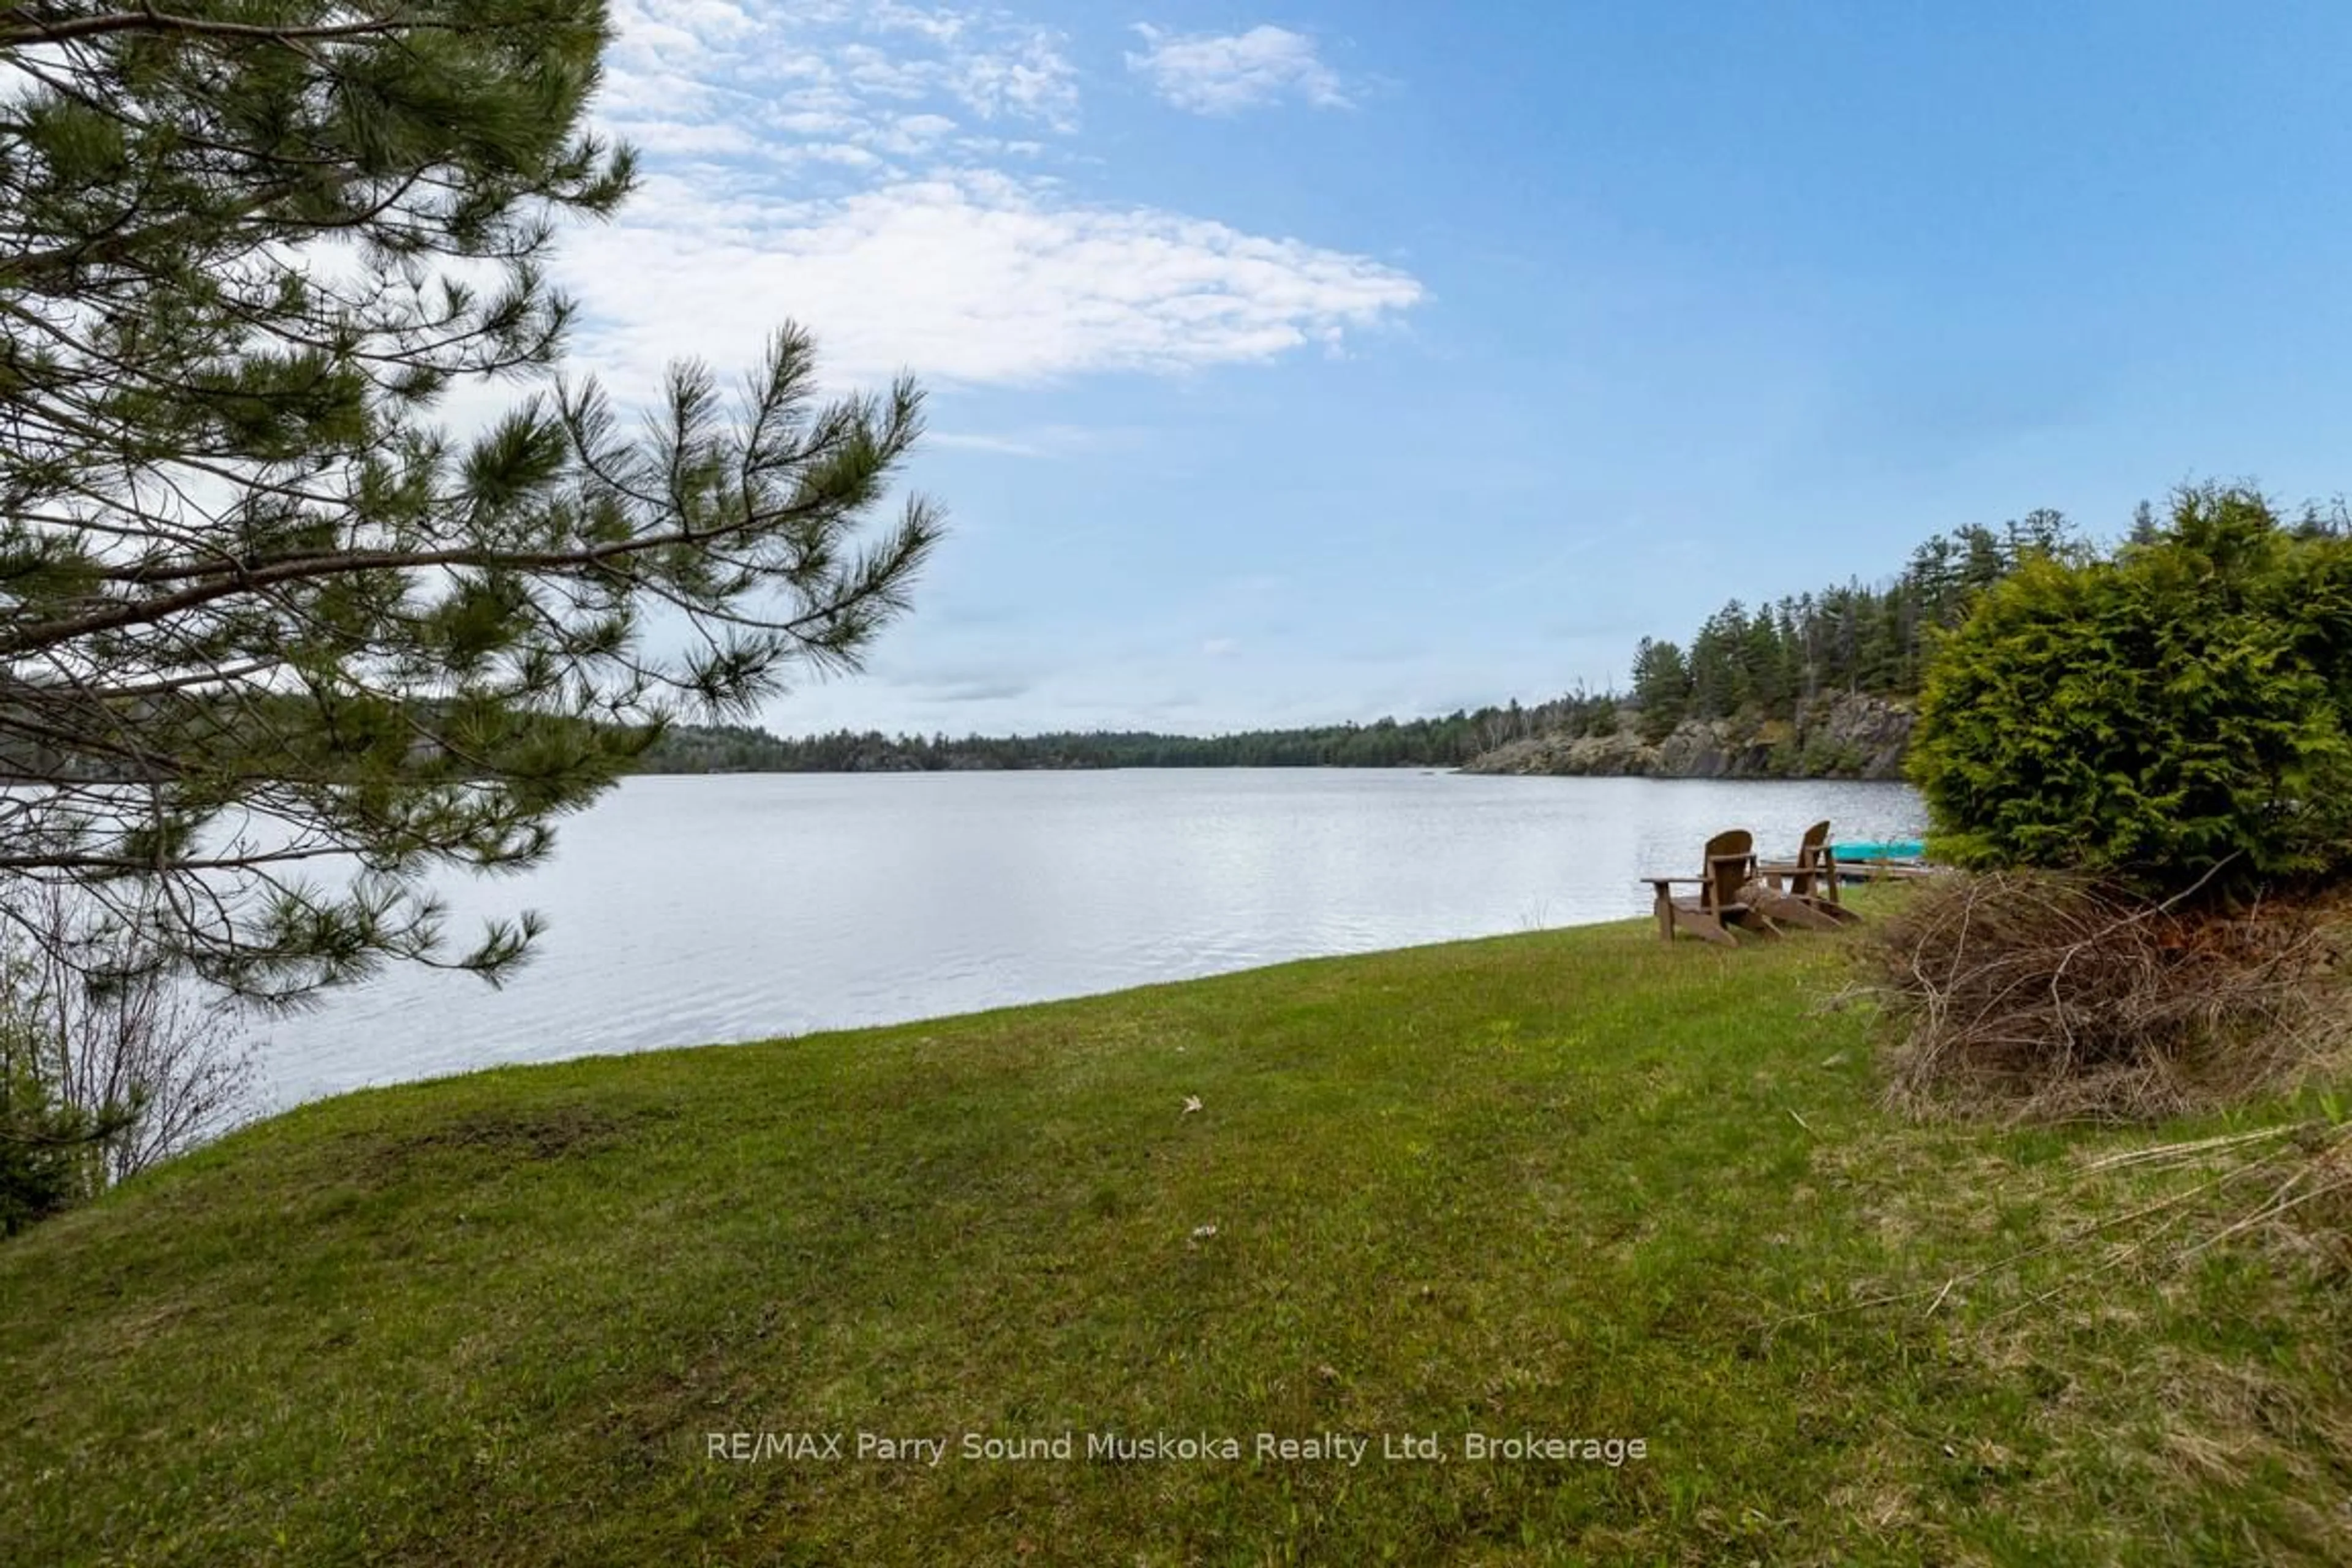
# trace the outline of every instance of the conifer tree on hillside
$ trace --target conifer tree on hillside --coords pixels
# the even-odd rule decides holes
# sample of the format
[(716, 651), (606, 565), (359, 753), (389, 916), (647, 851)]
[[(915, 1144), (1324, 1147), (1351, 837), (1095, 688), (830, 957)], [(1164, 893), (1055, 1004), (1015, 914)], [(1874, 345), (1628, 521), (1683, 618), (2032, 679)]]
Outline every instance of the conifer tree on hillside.
[(1692, 698), (1693, 679), (1690, 667), (1678, 645), (1643, 638), (1637, 647), (1633, 664), (1631, 694), (1638, 711), (1638, 729), (1643, 738), (1652, 742), (1664, 739), (1685, 716)]

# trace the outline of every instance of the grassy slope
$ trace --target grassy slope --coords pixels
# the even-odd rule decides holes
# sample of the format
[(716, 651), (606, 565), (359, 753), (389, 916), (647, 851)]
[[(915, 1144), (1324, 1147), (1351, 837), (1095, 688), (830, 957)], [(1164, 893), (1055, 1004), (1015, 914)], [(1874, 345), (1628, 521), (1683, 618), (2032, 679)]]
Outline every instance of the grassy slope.
[[(2187, 1183), (2180, 1173), (2083, 1174), (2077, 1156), (2143, 1135), (1911, 1129), (1876, 1112), (1863, 1020), (1808, 1008), (1841, 977), (1833, 938), (1722, 954), (1626, 924), (1335, 961), (887, 1030), (506, 1071), (340, 1099), (275, 1119), (0, 1250), (0, 1560), (14, 1562), (1122, 1562), (2327, 1561), (2352, 1526), (2352, 1414), (2343, 1290), (2242, 1247), (2083, 1276), (2105, 1242), (2024, 1257), (1935, 1298), (1942, 1284)], [(726, 1462), (707, 1457), (708, 1431), (904, 1433), (1437, 1434), (1448, 1462), (1271, 1463)], [(1642, 1462), (1465, 1462), (1464, 1432), (1643, 1436)]]

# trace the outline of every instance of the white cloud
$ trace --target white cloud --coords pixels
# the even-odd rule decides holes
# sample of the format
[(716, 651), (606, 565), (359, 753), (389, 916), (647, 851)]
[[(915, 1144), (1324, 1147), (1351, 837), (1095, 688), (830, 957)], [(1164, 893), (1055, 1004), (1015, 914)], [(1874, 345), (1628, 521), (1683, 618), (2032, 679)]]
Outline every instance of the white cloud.
[(882, 130), (877, 146), (894, 156), (911, 157), (933, 152), (942, 138), (959, 130), (958, 122), (946, 116), (935, 114), (915, 114), (898, 118)]
[(722, 156), (738, 157), (757, 153), (761, 147), (746, 127), (727, 122), (645, 119), (631, 123), (628, 139), (643, 153), (683, 158)]
[(1177, 35), (1145, 23), (1134, 27), (1147, 44), (1146, 53), (1125, 56), (1129, 69), (1145, 77), (1160, 98), (1174, 106), (1201, 114), (1225, 115), (1295, 95), (1318, 107), (1342, 108), (1350, 106), (1339, 76), (1319, 59), (1313, 37), (1276, 26), (1262, 25), (1235, 35)]
[(1077, 76), (1059, 33), (997, 12), (863, 0), (815, 5), (795, 0), (619, 0), (601, 109), (608, 121), (627, 135), (639, 120), (701, 116), (803, 134), (816, 116), (828, 135), (851, 131), (882, 139), (919, 104), (961, 110), (985, 121), (1030, 121), (1066, 135), (1077, 129)]
[(1012, 432), (928, 430), (923, 439), (927, 447), (974, 451), (992, 455), (1033, 458), (1056, 458), (1101, 448), (1122, 437), (1121, 432), (1066, 424), (1048, 424)]
[(564, 272), (595, 317), (581, 344), (589, 357), (641, 385), (671, 356), (691, 353), (722, 364), (744, 363), (769, 327), (787, 314), (815, 331), (833, 376), (861, 382), (910, 367), (929, 382), (1026, 384), (1104, 370), (1165, 372), (1265, 360), (1307, 345), (1337, 346), (1349, 329), (1371, 327), (1421, 299), (1421, 286), (1409, 276), (1370, 259), (1286, 238), (1270, 238), (1150, 207), (1077, 205), (1009, 175), (976, 173), (891, 183), (840, 199), (801, 203), (657, 175), (614, 226), (577, 233), (565, 249)]
[[(721, 367), (749, 366), (771, 328), (789, 316), (817, 335), (830, 383), (866, 384), (906, 367), (937, 384), (1030, 384), (1102, 371), (1164, 373), (1265, 360), (1303, 348), (1334, 348), (1417, 302), (1423, 289), (1411, 276), (1369, 258), (1135, 203), (1079, 196), (1053, 174), (1083, 166), (1087, 186), (1100, 187), (1102, 169), (1078, 152), (1079, 78), (1059, 34), (993, 8), (910, 4), (901, 0), (618, 0), (602, 121), (646, 152), (646, 182), (614, 222), (568, 235), (558, 268), (584, 308), (575, 358), (608, 375), (625, 397), (648, 393), (669, 360), (691, 353)], [(1263, 27), (1229, 41), (1148, 37), (1178, 68), (1208, 44), (1237, 44), (1256, 67), (1227, 97), (1268, 79), (1319, 100), (1339, 91), (1299, 36)], [(1286, 39), (1305, 47), (1307, 69), (1278, 66)]]
[(1027, 458), (1042, 458), (1049, 455), (1043, 446), (1018, 437), (976, 432), (942, 431), (932, 430), (926, 433), (923, 440), (929, 447), (981, 452), (992, 455)]

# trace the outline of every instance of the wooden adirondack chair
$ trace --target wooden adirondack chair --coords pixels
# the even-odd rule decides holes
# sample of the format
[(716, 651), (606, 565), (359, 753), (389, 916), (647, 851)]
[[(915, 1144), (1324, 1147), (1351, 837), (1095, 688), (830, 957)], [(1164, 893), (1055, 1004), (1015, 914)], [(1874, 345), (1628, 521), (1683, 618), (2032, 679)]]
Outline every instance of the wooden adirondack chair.
[[(1654, 877), (1645, 879), (1654, 888), (1654, 905), (1662, 940), (1670, 942), (1678, 930), (1686, 929), (1702, 939), (1726, 945), (1738, 945), (1728, 927), (1738, 924), (1773, 935), (1770, 922), (1752, 910), (1745, 896), (1754, 879), (1753, 835), (1743, 828), (1718, 833), (1706, 843), (1702, 874), (1698, 877)], [(1699, 889), (1696, 896), (1675, 897), (1674, 888), (1696, 883)]]
[[(1768, 889), (1779, 898), (1795, 900), (1823, 916), (1831, 925), (1858, 921), (1862, 917), (1842, 906), (1837, 862), (1830, 842), (1830, 822), (1823, 820), (1805, 830), (1794, 862), (1760, 864), (1755, 868)], [(1786, 910), (1775, 903), (1769, 911), (1778, 917), (1785, 917)]]

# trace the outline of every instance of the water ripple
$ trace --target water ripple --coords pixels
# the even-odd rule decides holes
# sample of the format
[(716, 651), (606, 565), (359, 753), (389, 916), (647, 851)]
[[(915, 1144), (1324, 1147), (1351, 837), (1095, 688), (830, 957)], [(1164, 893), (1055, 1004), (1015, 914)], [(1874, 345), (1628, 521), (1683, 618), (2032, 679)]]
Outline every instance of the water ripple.
[(1177, 770), (1104, 773), (633, 779), (565, 826), (554, 860), (526, 880), (447, 884), (455, 933), (471, 919), (538, 907), (551, 923), (531, 964), (499, 992), (462, 975), (401, 971), (271, 1028), (265, 1056), (281, 1101), (499, 1063), (762, 1037), (904, 1020), (1219, 973), (1267, 963), (1625, 918), (1646, 910), (1645, 873), (1692, 868), (1698, 844), (1722, 826), (1748, 826), (1769, 852), (1827, 816), (1845, 838), (1916, 837), (1924, 816), (1912, 791), (1889, 784), (1478, 778), (1410, 771)]

